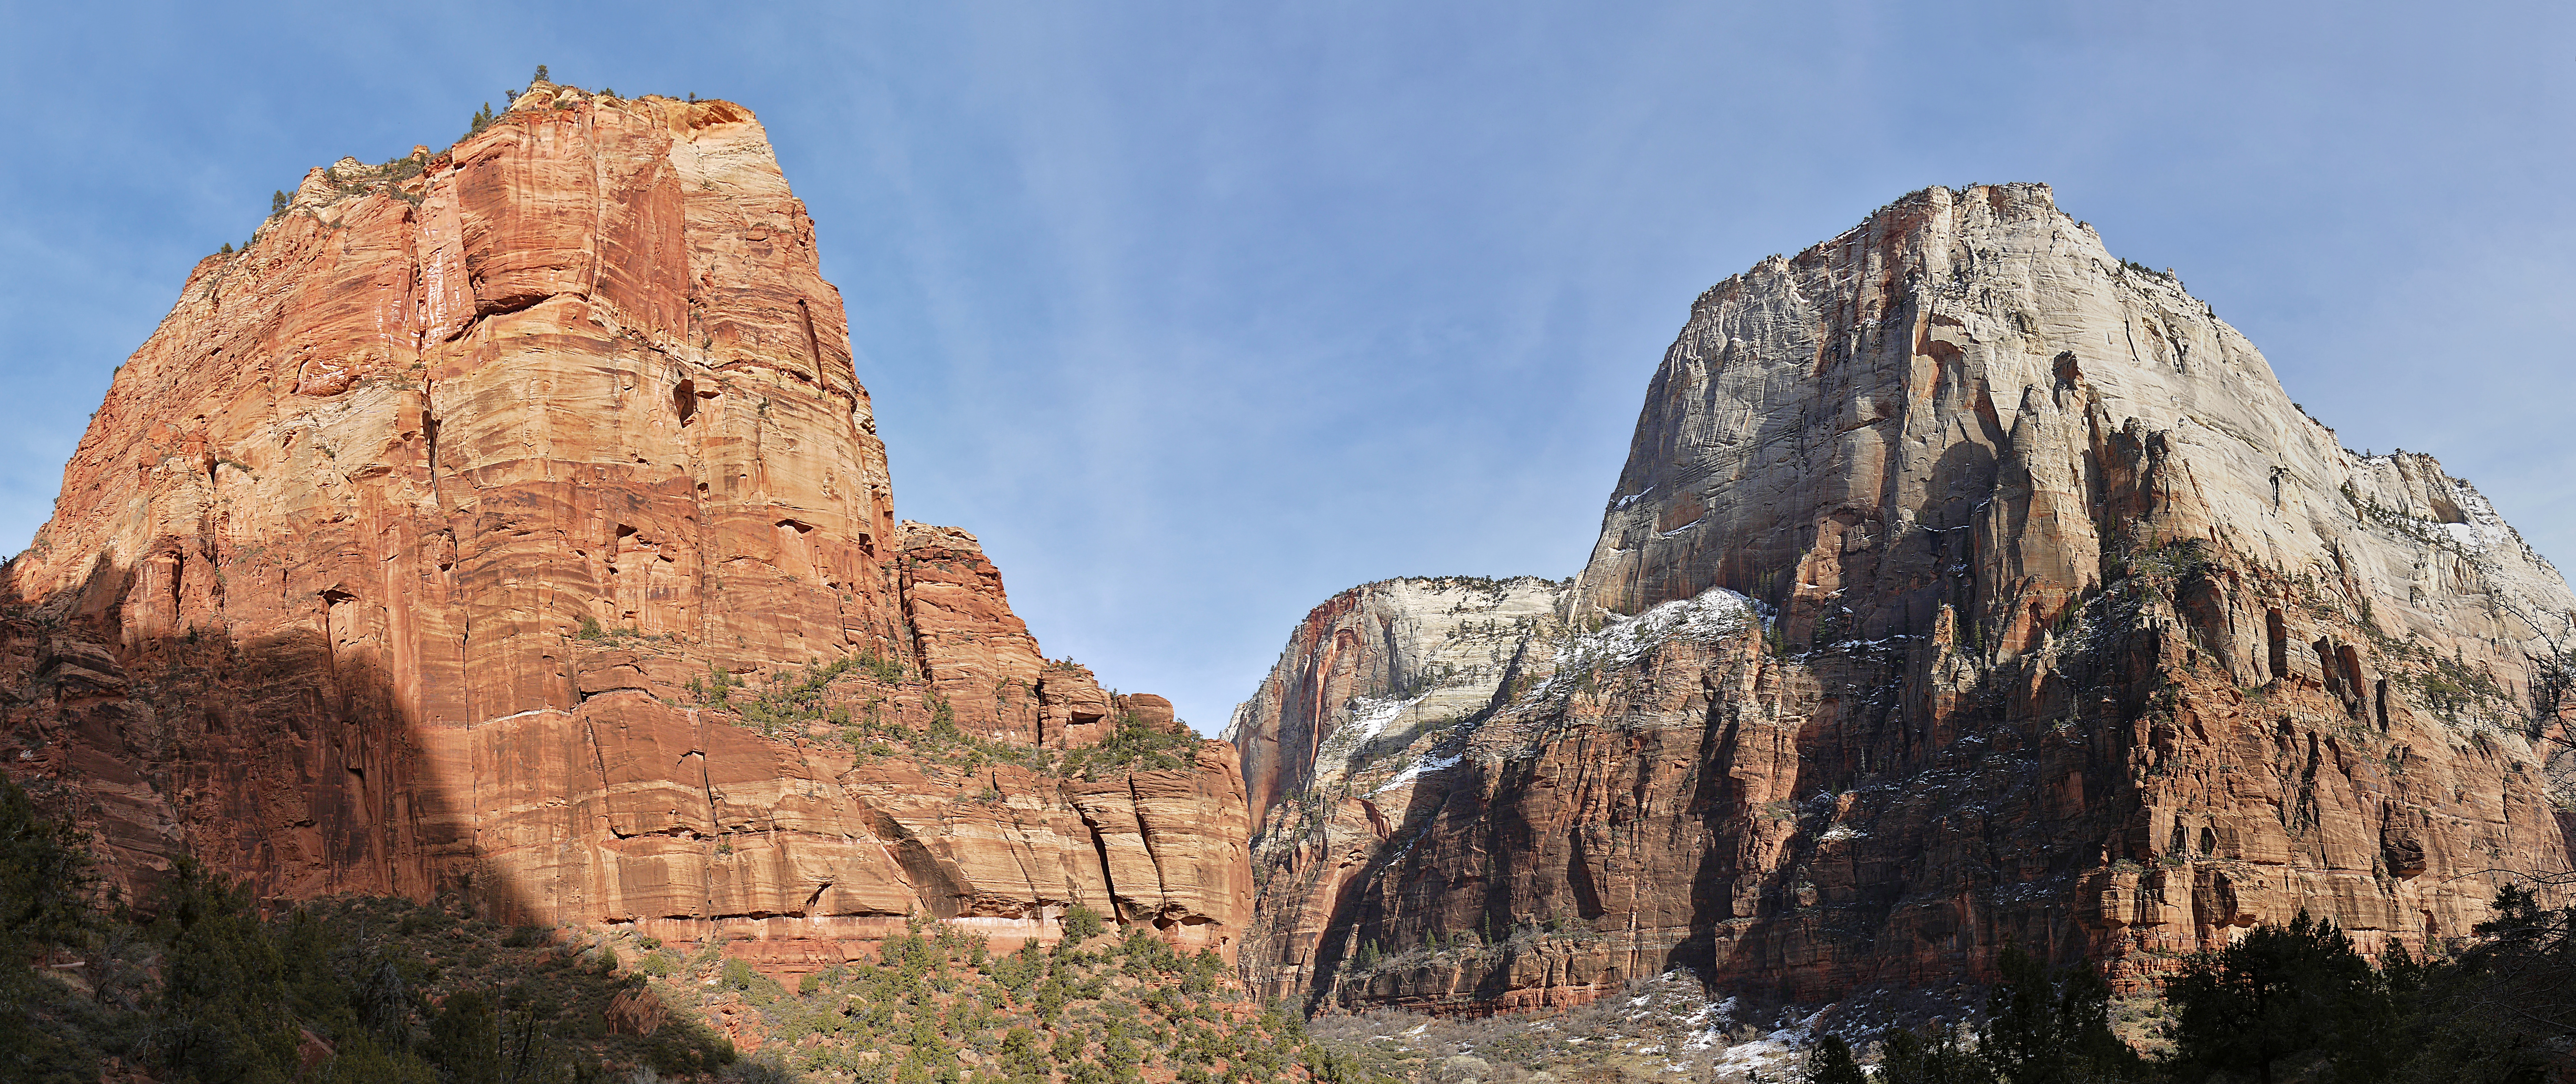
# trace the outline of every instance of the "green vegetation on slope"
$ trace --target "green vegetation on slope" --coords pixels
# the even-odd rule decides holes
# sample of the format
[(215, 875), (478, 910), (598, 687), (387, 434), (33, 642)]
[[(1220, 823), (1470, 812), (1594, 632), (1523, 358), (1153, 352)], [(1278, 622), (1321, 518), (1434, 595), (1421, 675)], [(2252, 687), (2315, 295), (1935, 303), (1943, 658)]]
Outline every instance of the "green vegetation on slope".
[(188, 862), (141, 908), (103, 901), (89, 872), (85, 838), (42, 813), (20, 787), (0, 780), (0, 949), (16, 966), (0, 967), (0, 1080), (40, 1082), (95, 1081), (111, 1065), (174, 1083), (553, 1084), (683, 1078), (931, 1084), (1082, 1084), (1302, 1080), (1352, 1084), (1382, 1080), (1338, 1046), (1313, 1040), (1296, 1017), (1243, 1001), (1230, 969), (1212, 952), (1178, 955), (1143, 926), (1116, 930), (1082, 907), (1067, 915), (1065, 941), (996, 955), (981, 937), (918, 921), (880, 945), (875, 959), (802, 976), (793, 990), (710, 945), (688, 952), (627, 930), (509, 927), (401, 899), (327, 899), (264, 915), (245, 891)]
[[(1130, 770), (1161, 771), (1190, 767), (1201, 739), (1185, 730), (1162, 730), (1121, 712), (1108, 736), (1095, 744), (1058, 752), (1035, 746), (998, 741), (965, 732), (956, 723), (954, 708), (902, 661), (866, 651), (831, 663), (777, 674), (764, 681), (747, 681), (717, 669), (689, 684), (689, 695), (704, 709), (770, 737), (803, 733), (818, 724), (862, 761), (893, 756), (972, 774), (991, 764), (1013, 765), (1047, 776), (1094, 779)], [(1032, 691), (1008, 682), (993, 692), (998, 705), (1033, 697)]]
[[(2258, 1082), (2309, 1081), (2324, 1084), (2544, 1081), (2566, 1074), (2576, 1033), (2576, 909), (2543, 907), (2525, 887), (2507, 885), (2496, 902), (2496, 919), (2477, 928), (2477, 939), (2446, 959), (2421, 963), (2395, 944), (2375, 968), (2335, 924), (2300, 913), (2288, 925), (2260, 924), (2223, 949), (2191, 956), (2163, 988), (2165, 1056), (2150, 1063), (2109, 1038), (2106, 987), (2084, 969), (2054, 975), (2009, 951), (1974, 1043), (1953, 1032), (1890, 1035), (1872, 1079), (1881, 1084), (2068, 1084), (2086, 1081)], [(1802, 1076), (1809, 1081), (1851, 1080), (1838, 1059), (1819, 1053)]]
[(671, 1004), (755, 1014), (765, 1034), (759, 1056), (786, 1070), (818, 1079), (920, 1084), (946, 1081), (1093, 1084), (1147, 1080), (1208, 1084), (1219, 1081), (1366, 1080), (1344, 1057), (1311, 1041), (1296, 1017), (1239, 1001), (1228, 967), (1212, 952), (1178, 955), (1143, 926), (1106, 934), (1098, 917), (1078, 907), (1067, 919), (1068, 937), (1049, 950), (1030, 942), (1007, 954), (988, 953), (985, 940), (947, 927), (917, 925), (882, 944), (878, 960), (806, 975), (792, 991), (736, 962), (705, 953), (686, 961), (664, 958), (670, 978), (654, 982)]
[(715, 1069), (735, 1060), (731, 1045), (698, 1022), (674, 1019), (649, 1038), (609, 1034), (606, 1010), (617, 996), (644, 988), (644, 978), (545, 930), (504, 928), (399, 899), (320, 901), (264, 917), (247, 892), (191, 862), (182, 862), (144, 907), (100, 906), (89, 890), (84, 840), (39, 814), (15, 783), (0, 782), (0, 911), (11, 916), (4, 948), (16, 966), (0, 967), (0, 1079), (46, 1082), (97, 1081), (104, 1066), (129, 1066), (170, 1082), (392, 1082), (396, 1084), (601, 1082), (628, 1065), (681, 1074)]

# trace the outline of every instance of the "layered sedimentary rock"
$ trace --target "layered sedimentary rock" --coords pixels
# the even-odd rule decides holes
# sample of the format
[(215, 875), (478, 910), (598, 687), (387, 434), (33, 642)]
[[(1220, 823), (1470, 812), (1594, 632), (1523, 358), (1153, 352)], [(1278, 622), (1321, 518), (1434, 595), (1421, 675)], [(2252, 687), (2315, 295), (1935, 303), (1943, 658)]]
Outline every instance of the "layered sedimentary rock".
[[(283, 898), (350, 892), (465, 896), (505, 919), (642, 923), (678, 937), (755, 938), (738, 950), (782, 963), (827, 959), (916, 913), (1039, 938), (1075, 903), (1161, 925), (1182, 943), (1229, 948), (1244, 919), (1248, 822), (1232, 750), (1210, 742), (1139, 767), (1066, 774), (1046, 752), (1093, 744), (1123, 722), (1183, 746), (1167, 701), (1107, 694), (1085, 669), (1044, 660), (971, 534), (897, 521), (868, 395), (855, 376), (841, 298), (818, 274), (813, 227), (750, 112), (729, 103), (614, 99), (539, 83), (496, 123), (441, 153), (313, 171), (246, 249), (200, 262), (164, 324), (123, 367), (70, 463), (52, 521), (6, 569), (7, 767), (97, 827), (111, 874), (137, 887), (185, 851)], [(910, 732), (1002, 752), (947, 759), (872, 755), (865, 735)], [(758, 710), (729, 699), (741, 687), (762, 691)]]
[[(1421, 750), (1439, 745), (1463, 722), (1493, 710), (1509, 683), (1532, 668), (1527, 653), (1557, 629), (1570, 582), (1532, 578), (1430, 577), (1384, 580), (1345, 591), (1312, 610), (1295, 628), (1277, 664), (1250, 700), (1238, 706), (1223, 736), (1239, 748), (1254, 817), (1268, 824), (1261, 868), (1271, 876), (1245, 961), (1254, 975), (1267, 980), (1279, 960), (1310, 958), (1318, 941), (1332, 933), (1355, 877), (1367, 868), (1361, 853), (1389, 834), (1389, 818), (1402, 808), (1383, 795), (1428, 767)], [(1273, 996), (1294, 991), (1271, 980)]]
[(1292, 633), (1279, 662), (1251, 699), (1238, 706), (1224, 734), (1240, 748), (1253, 816), (1261, 819), (1282, 796), (1332, 786), (1355, 764), (1372, 760), (1365, 746), (1413, 734), (1426, 722), (1458, 717), (1489, 706), (1503, 678), (1521, 663), (1520, 653), (1533, 636), (1556, 627), (1568, 584), (1534, 578), (1424, 577), (1390, 579), (1347, 590), (1312, 610)]
[[(2568, 586), (2471, 488), (2422, 454), (2359, 455), (2290, 401), (2257, 351), (2171, 278), (2120, 262), (2038, 185), (1917, 192), (1796, 258), (1773, 258), (1703, 294), (1651, 382), (1629, 459), (1558, 631), (1542, 632), (1495, 705), (1374, 750), (1330, 791), (1310, 789), (1273, 804), (1257, 843), (1263, 894), (1250, 967), (1275, 992), (1469, 1012), (1584, 999), (1660, 969), (1687, 965), (1719, 984), (1815, 1001), (1862, 988), (1975, 981), (2009, 942), (2065, 962), (2088, 956), (2134, 984), (2172, 958), (2305, 908), (2338, 920), (2369, 951), (2465, 935), (2507, 875), (2569, 868), (2566, 801), (2533, 737), (2563, 730), (2545, 663), (2576, 639)], [(1297, 778), (1258, 760), (1256, 735), (1239, 734), (1254, 776)], [(1301, 641), (1282, 671), (1310, 667)]]

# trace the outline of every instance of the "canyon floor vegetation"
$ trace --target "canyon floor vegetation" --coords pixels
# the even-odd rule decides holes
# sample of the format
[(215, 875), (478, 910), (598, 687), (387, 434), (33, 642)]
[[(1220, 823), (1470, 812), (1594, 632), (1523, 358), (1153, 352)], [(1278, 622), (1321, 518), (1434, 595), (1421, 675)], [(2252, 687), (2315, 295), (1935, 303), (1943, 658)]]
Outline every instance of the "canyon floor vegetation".
[(145, 1081), (262, 1084), (630, 1084), (662, 1080), (825, 1081), (876, 1084), (1084, 1084), (1314, 1080), (1359, 1084), (1396, 1079), (1368, 1070), (1376, 1059), (1309, 1036), (1298, 1017), (1244, 1000), (1230, 968), (1212, 952), (1179, 955), (1143, 927), (1116, 929), (1085, 908), (1070, 912), (1064, 941), (994, 954), (983, 939), (919, 921), (880, 944), (876, 958), (801, 976), (792, 988), (709, 946), (670, 945), (629, 931), (494, 924), (456, 900), (330, 899), (265, 912), (246, 890), (184, 862), (149, 901), (111, 900), (91, 874), (86, 841), (18, 785), (0, 780), (0, 951), (18, 965), (0, 969), (0, 1079), (31, 1082)]
[(15, 783), (0, 783), (0, 950), (20, 964), (0, 971), (0, 1075), (27, 1081), (562, 1083), (688, 1079), (945, 1084), (1328, 1082), (1805, 1081), (1814, 1084), (2045, 1084), (2080, 1081), (2542, 1082), (2568, 1070), (2576, 1029), (2576, 908), (2546, 906), (2532, 888), (2505, 887), (2492, 920), (2428, 960), (2395, 949), (2374, 964), (2332, 923), (2307, 917), (2258, 926), (2224, 950), (2180, 959), (2158, 998), (2120, 999), (2087, 967), (2056, 969), (2011, 949), (1980, 1002), (1960, 990), (1895, 1006), (1856, 999), (1832, 1006), (1750, 1005), (1675, 971), (1569, 1011), (1480, 1019), (1424, 1017), (1386, 1009), (1316, 1018), (1244, 1001), (1231, 969), (1210, 952), (1182, 956), (1139, 926), (1120, 930), (1077, 907), (1059, 944), (995, 954), (982, 938), (915, 921), (868, 960), (802, 976), (792, 988), (709, 946), (667, 945), (631, 931), (496, 925), (453, 900), (331, 899), (266, 912), (238, 885), (184, 862), (149, 901), (114, 900), (91, 873), (86, 840)]

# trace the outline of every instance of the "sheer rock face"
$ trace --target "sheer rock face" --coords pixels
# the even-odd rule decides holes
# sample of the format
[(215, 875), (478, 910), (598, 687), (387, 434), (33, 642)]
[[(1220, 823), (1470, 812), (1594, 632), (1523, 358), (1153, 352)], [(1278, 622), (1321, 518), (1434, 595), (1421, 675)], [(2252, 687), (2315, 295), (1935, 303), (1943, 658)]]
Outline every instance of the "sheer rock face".
[(1103, 691), (1086, 667), (1045, 659), (1023, 621), (1012, 613), (1002, 591), (1000, 575), (971, 535), (954, 528), (904, 522), (904, 599), (917, 653), (934, 689), (965, 731), (1005, 741), (1061, 749), (1086, 747), (1109, 737), (1119, 715), (1130, 715), (1154, 729), (1171, 730), (1177, 725), (1168, 699), (1150, 694), (1119, 696)]
[(1566, 585), (1530, 577), (1496, 580), (1467, 577), (1396, 578), (1351, 589), (1313, 609), (1294, 631), (1278, 663), (1251, 700), (1238, 706), (1225, 735), (1241, 749), (1253, 816), (1260, 819), (1284, 796), (1335, 784), (1370, 743), (1414, 731), (1426, 722), (1461, 716), (1488, 706), (1526, 641), (1539, 631), (1556, 627)]
[(508, 918), (659, 923), (679, 937), (754, 936), (742, 952), (817, 963), (917, 912), (1042, 938), (1071, 903), (1157, 921), (1183, 942), (1228, 947), (1242, 926), (1246, 817), (1232, 756), (1210, 742), (1189, 768), (1086, 783), (1006, 767), (971, 773), (860, 756), (823, 726), (762, 734), (696, 708), (715, 673), (754, 683), (849, 658), (875, 662), (828, 695), (873, 719), (1063, 748), (1096, 740), (1122, 712), (1173, 724), (1160, 697), (1112, 698), (1080, 667), (1045, 664), (972, 535), (895, 520), (884, 450), (854, 370), (840, 295), (818, 275), (813, 227), (751, 114), (732, 103), (609, 99), (540, 84), (497, 123), (439, 155), (314, 171), (243, 252), (203, 260), (165, 323), (121, 370), (69, 466), (53, 519), (5, 572), (9, 769), (91, 817), (115, 875), (139, 885), (186, 849), (276, 895), (466, 892)]
[(1530, 667), (1527, 651), (1557, 627), (1567, 584), (1527, 577), (1502, 580), (1438, 577), (1393, 579), (1353, 588), (1317, 607), (1295, 628), (1278, 664), (1251, 700), (1238, 706), (1225, 736), (1240, 749), (1255, 815), (1272, 825), (1254, 858), (1275, 878), (1262, 897), (1264, 910), (1247, 941), (1247, 955), (1267, 997), (1291, 994), (1296, 985), (1273, 972), (1303, 973), (1336, 917), (1336, 905), (1366, 865), (1351, 845), (1385, 838), (1389, 817), (1401, 809), (1385, 795), (1406, 785), (1399, 776), (1466, 720), (1492, 709), (1508, 684)]
[(2533, 655), (2572, 640), (2568, 587), (2472, 490), (2422, 454), (2357, 455), (2290, 402), (2257, 351), (2170, 278), (2119, 263), (2037, 185), (1918, 192), (1794, 259), (1775, 258), (1706, 292), (1651, 382), (1629, 461), (1559, 630), (1496, 707), (1424, 740), (1374, 753), (1384, 779), (1374, 817), (1281, 815), (1327, 804), (1302, 798), (1273, 804), (1258, 841), (1264, 887), (1253, 967), (1281, 993), (1469, 1012), (1580, 1000), (1672, 965), (1695, 966), (1718, 983), (1815, 1000), (1870, 985), (1927, 985), (1983, 977), (2006, 942), (2109, 962), (2114, 980), (2134, 984), (2167, 959), (2304, 908), (2336, 918), (2369, 950), (2459, 936), (2483, 917), (2502, 873), (2568, 868), (2564, 799), (2528, 734), (2555, 717), (2532, 703)]

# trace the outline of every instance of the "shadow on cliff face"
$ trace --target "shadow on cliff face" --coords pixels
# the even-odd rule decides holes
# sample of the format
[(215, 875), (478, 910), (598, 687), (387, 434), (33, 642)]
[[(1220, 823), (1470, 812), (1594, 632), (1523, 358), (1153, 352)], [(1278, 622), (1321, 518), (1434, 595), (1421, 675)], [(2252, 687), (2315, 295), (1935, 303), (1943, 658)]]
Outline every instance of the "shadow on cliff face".
[[(1697, 671), (1711, 690), (1755, 687), (1740, 665), (1762, 667), (1759, 696), (1715, 696), (1703, 715), (1644, 728), (1574, 727), (1497, 766), (1467, 765), (1416, 787), (1376, 842), (1327, 847), (1326, 864), (1355, 849), (1361, 862), (1324, 904), (1328, 918), (1314, 949), (1312, 1007), (1367, 1002), (1471, 1013), (1569, 1004), (1666, 971), (1684, 970), (1749, 1001), (1819, 1003), (1872, 987), (1942, 988), (1991, 979), (1996, 953), (2014, 943), (2061, 965), (2096, 950), (2083, 913), (2015, 885), (2072, 883), (2137, 809), (2117, 785), (2125, 749), (2108, 731), (2078, 741), (2050, 723), (2073, 701), (2062, 683), (2015, 687), (2010, 672), (1980, 672), (1931, 690), (1930, 662), (1912, 649), (1808, 645), (1790, 657), (1775, 646), (1757, 663), (1707, 655)], [(2087, 707), (2121, 719), (2135, 714), (2137, 648), (2109, 639), (2075, 678), (2106, 698)], [(1431, 933), (1443, 944), (1466, 933), (1470, 951), (1416, 950)], [(1534, 930), (1534, 915), (1568, 919)]]
[[(1435, 820), (1448, 805), (1450, 787), (1416, 786), (1402, 815), (1389, 820), (1390, 831), (1368, 854), (1360, 871), (1342, 880), (1328, 906), (1324, 932), (1316, 942), (1307, 984), (1304, 1011), (1311, 1016), (1327, 1009), (1347, 996), (1341, 986), (1352, 977), (1343, 972), (1354, 963), (1373, 964), (1374, 960), (1354, 961), (1344, 947), (1356, 941), (1373, 946), (1378, 938), (1393, 943), (1399, 928), (1372, 890), (1381, 888), (1381, 878), (1405, 852), (1395, 841), (1420, 839), (1431, 831)], [(1329, 837), (1325, 843), (1323, 862), (1331, 862)], [(1372, 987), (1372, 976), (1358, 976)]]
[[(1342, 880), (1315, 948), (1306, 1007), (1310, 1013), (1374, 1003), (1475, 1016), (1536, 1009), (1563, 1009), (1616, 989), (1628, 981), (1678, 970), (1709, 979), (1713, 956), (1705, 935), (1665, 948), (1619, 950), (1630, 958), (1615, 975), (1597, 967), (1576, 978), (1573, 958), (1587, 953), (1600, 935), (1587, 924), (1612, 912), (1618, 886), (1601, 884), (1580, 842), (1566, 856), (1561, 896), (1570, 898), (1572, 911), (1535, 924), (1525, 913), (1535, 901), (1522, 886), (1488, 878), (1472, 862), (1419, 861), (1415, 845), (1452, 847), (1489, 855), (1539, 855), (1538, 827), (1521, 815), (1531, 793), (1555, 784), (1539, 780), (1539, 758), (1504, 763), (1498, 769), (1462, 765), (1457, 775), (1433, 774), (1411, 789), (1403, 811), (1384, 818), (1384, 829), (1358, 871)], [(1700, 867), (1704, 877), (1718, 865), (1709, 861)], [(1355, 959), (1347, 946), (1363, 946)]]
[(201, 629), (138, 631), (118, 620), (131, 593), (152, 586), (102, 557), (81, 586), (33, 606), (0, 606), (0, 768), (34, 797), (37, 809), (87, 830), (109, 898), (127, 901), (101, 923), (84, 956), (52, 970), (98, 1002), (67, 1017), (94, 1052), (187, 1068), (209, 1048), (117, 1015), (117, 1007), (167, 1018), (184, 991), (233, 998), (213, 976), (245, 974), (243, 960), (286, 961), (294, 992), (285, 1028), (243, 1042), (287, 1036), (288, 1068), (345, 1053), (343, 1068), (367, 1076), (374, 1057), (412, 1051), (443, 1065), (488, 1057), (516, 1061), (523, 1079), (592, 1079), (602, 1061), (694, 1072), (732, 1062), (735, 1045), (700, 1020), (661, 1003), (643, 972), (678, 962), (658, 941), (629, 932), (514, 925), (540, 910), (503, 879), (482, 874), (472, 840), (441, 831), (470, 798), (470, 781), (447, 779), (401, 711), (391, 676), (333, 651), (334, 597), (313, 600), (316, 629), (249, 642)]
[(448, 779), (401, 706), (393, 678), (368, 658), (334, 650), (347, 598), (329, 590), (310, 601), (313, 627), (246, 640), (205, 628), (141, 629), (123, 619), (133, 595), (151, 585), (101, 557), (81, 587), (30, 606), (0, 608), (7, 633), (1, 664), (13, 689), (7, 722), (13, 774), (54, 779), (85, 795), (81, 820), (98, 824), (107, 877), (143, 898), (183, 854), (235, 878), (263, 901), (358, 895), (447, 901), (497, 921), (527, 913), (506, 886), (476, 875), (472, 842), (453, 829), (472, 800), (469, 780)]

